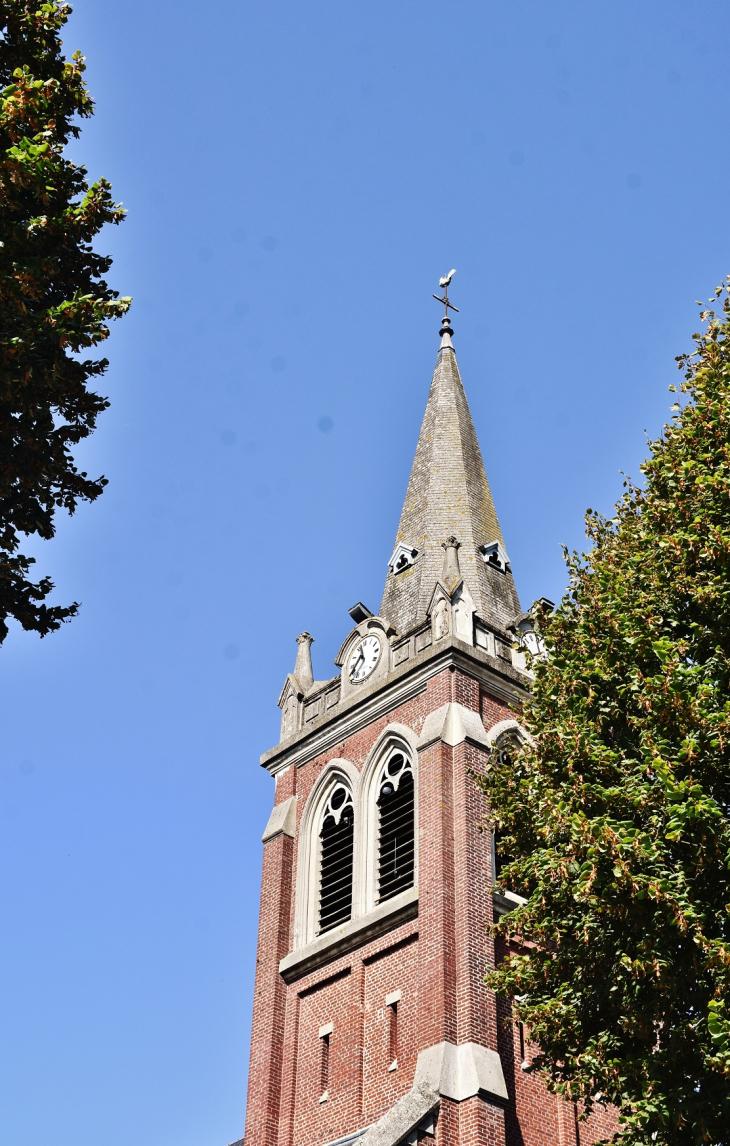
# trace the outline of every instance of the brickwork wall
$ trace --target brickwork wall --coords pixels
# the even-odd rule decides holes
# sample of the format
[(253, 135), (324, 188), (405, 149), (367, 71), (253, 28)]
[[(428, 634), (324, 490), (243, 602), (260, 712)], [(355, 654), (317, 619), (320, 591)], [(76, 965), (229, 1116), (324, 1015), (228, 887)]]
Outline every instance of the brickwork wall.
[(454, 1124), (450, 1141), (459, 1143), (459, 1146), (505, 1146), (504, 1110), (475, 1096), (458, 1104), (449, 1102), (442, 1105), (448, 1107)]
[(258, 946), (255, 980), (251, 1049), (249, 1072), (256, 1085), (249, 1086), (247, 1122), (257, 1127), (257, 1142), (262, 1146), (272, 1146), (277, 1142), (279, 1130), (279, 1102), (282, 1072), (286, 998), (286, 986), (278, 972), (278, 962), (287, 953), (290, 943), (290, 901), (292, 897), (293, 843), (291, 837), (280, 835), (266, 843), (263, 863)]
[[(506, 1110), (476, 1097), (457, 1104), (443, 1098), (438, 1115), (435, 1146), (593, 1146), (611, 1112), (600, 1113), (575, 1137), (575, 1111), (548, 1093), (542, 1081), (521, 1071), (516, 1025), (505, 1025), (505, 1008), (483, 984), (484, 972), (495, 956), (487, 928), (492, 918), (491, 835), (478, 829), (488, 810), (471, 774), (485, 767), (485, 752), (465, 742), (453, 748), (438, 740), (418, 753), (418, 917), (287, 984), (278, 972), (279, 960), (292, 949), (298, 841), (282, 834), (265, 843), (246, 1137), (247, 1146), (320, 1146), (374, 1123), (411, 1089), (419, 1051), (442, 1041), (479, 1043), (500, 1052), (511, 1102)], [(480, 713), (486, 727), (515, 715), (463, 671), (447, 669), (431, 679), (423, 692), (299, 768), (289, 767), (277, 777), (275, 802), (297, 795), (298, 829), (308, 795), (330, 759), (345, 759), (361, 771), (376, 741), (390, 723), (406, 725), (417, 737), (428, 714), (452, 700)], [(384, 997), (397, 989), (402, 993), (396, 1010), (397, 1069), (391, 1070), (392, 1017)], [(329, 1038), (326, 1097), (323, 1102), (323, 1045), (318, 1030), (331, 1022), (333, 1029)]]
[(595, 1108), (589, 1119), (578, 1124), (578, 1136), (576, 1140), (576, 1146), (594, 1146), (598, 1142), (611, 1138), (617, 1127), (617, 1111), (612, 1107), (608, 1106), (604, 1108)]
[[(283, 1073), (282, 1119), (279, 1137), (282, 1146), (324, 1143), (376, 1121), (412, 1084), (417, 1054), (416, 1041), (418, 1014), (415, 966), (417, 957), (418, 923), (416, 919), (310, 973), (287, 987), (286, 1012), (286, 1035), (283, 1056), (289, 1069)], [(398, 1006), (398, 1069), (388, 1071), (385, 995), (400, 989), (403, 997)], [(330, 1022), (334, 1027), (330, 1038), (328, 1100), (322, 1104), (319, 1029)], [(247, 1121), (246, 1142), (259, 1141), (259, 1124)], [(252, 1077), (249, 1090), (259, 1085)]]
[[(298, 992), (297, 1003), (299, 1010), (296, 1081), (296, 1114), (295, 1142), (328, 1141), (340, 1135), (342, 1125), (356, 1129), (360, 1124), (359, 1080), (361, 1061), (361, 1036), (360, 991), (362, 976), (361, 964), (358, 959), (354, 976), (350, 968), (339, 976)], [(328, 1100), (322, 1103), (323, 1081), (321, 1077), (322, 1041), (318, 1036), (319, 1027), (331, 1022), (334, 1029), (329, 1041)]]
[(474, 776), (483, 773), (485, 754), (471, 745), (461, 744), (454, 751), (453, 803), (455, 826), (455, 889), (457, 952), (457, 1042), (474, 1041), (489, 1047), (496, 1047), (496, 1000), (493, 992), (488, 990), (483, 980), (486, 967), (494, 965), (493, 940), (487, 929), (492, 922), (493, 900), (491, 889), (493, 884), (491, 834), (478, 828), (488, 817), (488, 807), (485, 797), (474, 781)]
[(419, 809), (421, 825), (419, 859), (419, 917), (422, 933), (419, 939), (419, 1048), (430, 1046), (443, 1040), (456, 1041), (456, 1017), (454, 867), (453, 811), (449, 797), (452, 750), (438, 741), (419, 754)]
[[(418, 979), (417, 975), (418, 935), (415, 931), (402, 943), (374, 952), (365, 962), (363, 1020), (364, 1033), (362, 1118), (364, 1126), (378, 1120), (410, 1086), (415, 1073), (418, 1043)], [(402, 996), (396, 1007), (394, 1023), (391, 1007), (385, 1005), (386, 996), (400, 989)], [(394, 1033), (397, 1047), (397, 1069), (390, 1070), (393, 1061), (390, 1044)]]
[[(579, 1109), (550, 1093), (540, 1075), (523, 1071), (522, 1060), (531, 1063), (538, 1049), (530, 1040), (529, 1031), (511, 1020), (511, 1007), (507, 1000), (499, 999), (497, 1003), (498, 1019), (498, 1046), (510, 1098), (505, 1120), (506, 1146), (545, 1146), (553, 1142), (558, 1146), (590, 1146), (613, 1135), (617, 1127), (616, 1112), (611, 1107), (597, 1108), (586, 1122), (578, 1120)], [(498, 961), (505, 956), (507, 947), (499, 940), (495, 954)], [(521, 948), (512, 943), (510, 950), (517, 953)]]

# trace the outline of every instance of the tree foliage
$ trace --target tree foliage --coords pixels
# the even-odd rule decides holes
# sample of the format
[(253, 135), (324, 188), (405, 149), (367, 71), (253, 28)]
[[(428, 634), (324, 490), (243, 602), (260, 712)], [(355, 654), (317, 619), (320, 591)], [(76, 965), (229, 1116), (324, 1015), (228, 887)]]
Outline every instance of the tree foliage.
[(94, 501), (107, 482), (76, 469), (72, 449), (94, 430), (98, 415), (109, 403), (86, 385), (105, 372), (108, 360), (84, 356), (109, 336), (109, 320), (124, 315), (131, 301), (111, 289), (104, 278), (112, 259), (94, 252), (92, 242), (105, 223), (120, 223), (125, 213), (112, 199), (110, 184), (103, 178), (89, 186), (86, 169), (71, 160), (65, 152), (68, 143), (79, 136), (78, 118), (91, 116), (94, 107), (84, 82), (85, 61), (78, 51), (70, 60), (63, 56), (60, 32), (72, 9), (65, 3), (27, 0), (0, 0), (0, 453), (0, 643), (6, 635), (9, 616), (43, 636), (75, 614), (79, 605), (45, 605), (53, 584), (47, 576), (33, 583), (29, 575), (34, 559), (19, 552), (21, 534), (52, 538), (57, 508), (73, 513), (80, 501)]
[(722, 308), (704, 310), (694, 352), (676, 359), (683, 373), (682, 398), (645, 464), (643, 489), (628, 482), (611, 521), (588, 511), (589, 553), (567, 555), (570, 590), (553, 616), (543, 615), (540, 625), (549, 658), (535, 662), (534, 698), (523, 716), (533, 739), (516, 757), (495, 759), (485, 784), (510, 862), (500, 876), (500, 884), (527, 897), (527, 904), (502, 919), (495, 931), (528, 941), (488, 977), (493, 988), (514, 998), (516, 1012), (542, 1050), (534, 1066), (545, 1073), (551, 1088), (573, 1100), (612, 1102), (620, 1109), (622, 1142), (674, 1146), (730, 1143), (730, 297), (730, 279), (715, 294)]

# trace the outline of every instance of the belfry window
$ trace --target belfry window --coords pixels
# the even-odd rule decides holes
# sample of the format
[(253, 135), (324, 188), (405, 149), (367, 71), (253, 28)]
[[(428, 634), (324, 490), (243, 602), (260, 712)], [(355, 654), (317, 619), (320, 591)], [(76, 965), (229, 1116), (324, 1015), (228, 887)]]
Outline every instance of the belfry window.
[(415, 860), (414, 801), (414, 779), (411, 761), (401, 752), (395, 752), (389, 758), (383, 770), (379, 784), (377, 800), (378, 816), (378, 902), (384, 901), (413, 885)]
[(515, 734), (503, 733), (496, 742), (493, 749), (500, 764), (506, 767), (512, 766), (514, 757), (519, 751), (521, 746)]
[[(499, 736), (491, 749), (501, 765), (508, 768), (512, 767), (514, 758), (521, 749), (521, 744), (519, 736), (515, 731), (509, 731)], [(503, 869), (514, 859), (505, 849), (503, 841), (505, 834), (501, 829), (495, 826), (492, 832), (492, 866), (494, 883), (499, 884)]]
[(352, 910), (354, 812), (351, 792), (344, 784), (338, 783), (331, 793), (324, 810), (320, 835), (320, 873), (318, 933), (323, 933), (351, 918)]
[(513, 857), (506, 852), (503, 844), (504, 832), (500, 829), (495, 827), (492, 834), (492, 860), (494, 880), (495, 884), (499, 884), (501, 875), (504, 868), (511, 862)]

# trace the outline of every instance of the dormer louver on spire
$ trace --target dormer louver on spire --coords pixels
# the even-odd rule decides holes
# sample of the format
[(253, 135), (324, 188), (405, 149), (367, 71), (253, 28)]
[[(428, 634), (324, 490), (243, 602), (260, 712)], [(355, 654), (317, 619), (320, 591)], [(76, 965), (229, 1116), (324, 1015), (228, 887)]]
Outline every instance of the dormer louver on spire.
[(485, 559), (483, 549), (498, 541), (500, 554), (506, 553), (471, 415), (460, 377), (447, 316), (441, 325), (441, 343), (394, 547), (416, 549), (418, 554), (401, 569), (393, 561), (388, 571), (380, 612), (401, 634), (425, 621), (436, 581), (441, 578), (444, 565), (443, 543), (451, 536), (459, 540), (458, 565), (473, 600), (477, 616), (503, 631), (521, 610), (509, 565), (496, 566)]

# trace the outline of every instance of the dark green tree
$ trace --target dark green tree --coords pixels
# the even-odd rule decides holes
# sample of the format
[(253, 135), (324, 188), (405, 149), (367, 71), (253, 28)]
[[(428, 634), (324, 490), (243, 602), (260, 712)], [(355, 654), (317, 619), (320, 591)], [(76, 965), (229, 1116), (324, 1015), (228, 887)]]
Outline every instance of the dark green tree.
[(542, 1049), (534, 1068), (544, 1072), (552, 1089), (590, 1109), (597, 1100), (615, 1104), (620, 1114), (622, 1142), (650, 1146), (730, 1143), (730, 317), (730, 280), (716, 291), (722, 310), (704, 310), (694, 352), (677, 359), (684, 376), (681, 399), (643, 466), (644, 488), (628, 483), (610, 521), (588, 510), (589, 553), (568, 555), (569, 591), (556, 612), (539, 619), (548, 659), (535, 661), (534, 699), (523, 715), (533, 741), (515, 756), (493, 760), (485, 784), (509, 863), (500, 876), (500, 884), (527, 897), (527, 903), (504, 918), (495, 931), (521, 937), (529, 943), (488, 977), (493, 988), (513, 999), (515, 1012)]
[(80, 53), (64, 58), (60, 33), (72, 9), (65, 3), (28, 0), (0, 0), (0, 377), (0, 643), (6, 637), (8, 617), (43, 636), (77, 613), (78, 605), (45, 605), (54, 583), (46, 576), (35, 582), (29, 576), (34, 560), (19, 551), (21, 534), (53, 538), (57, 508), (73, 513), (80, 501), (94, 501), (107, 482), (76, 469), (72, 448), (94, 430), (98, 415), (109, 403), (87, 385), (105, 372), (108, 360), (85, 356), (109, 335), (109, 320), (125, 314), (131, 299), (121, 298), (104, 280), (112, 259), (94, 252), (92, 242), (105, 223), (120, 223), (125, 213), (112, 199), (110, 184), (102, 179), (89, 186), (86, 170), (64, 154), (69, 141), (79, 136), (78, 119), (92, 115), (93, 105), (83, 79), (85, 64)]

